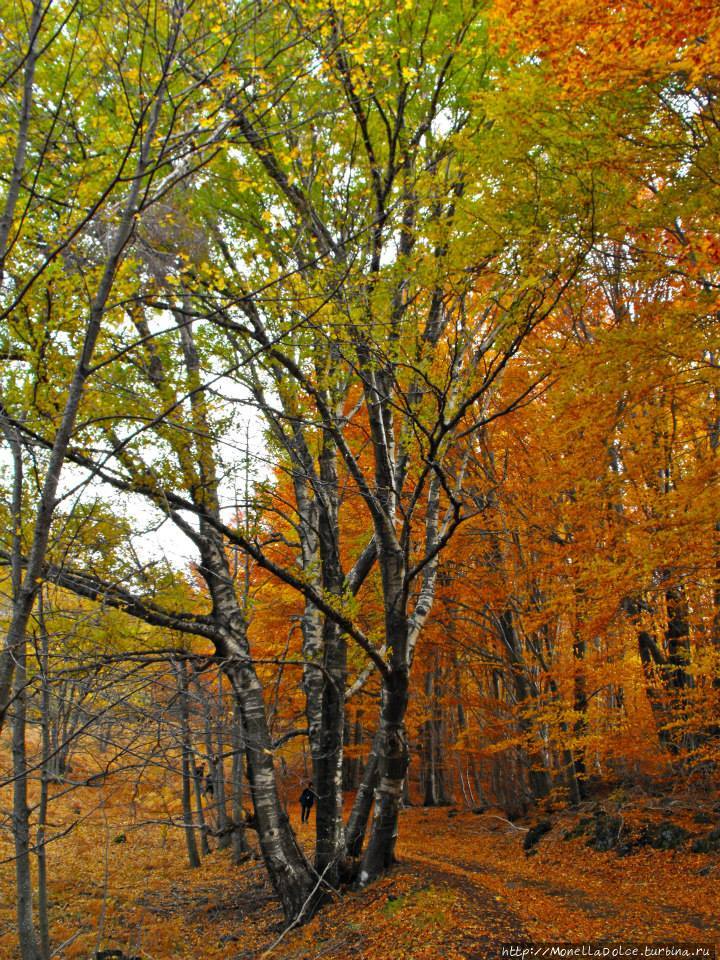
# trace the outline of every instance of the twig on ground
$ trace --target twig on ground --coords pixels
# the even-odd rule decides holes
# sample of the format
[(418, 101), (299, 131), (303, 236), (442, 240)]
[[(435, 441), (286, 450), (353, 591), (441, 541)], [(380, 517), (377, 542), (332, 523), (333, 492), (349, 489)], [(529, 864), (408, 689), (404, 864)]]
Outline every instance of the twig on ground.
[(265, 960), (276, 947), (280, 944), (287, 934), (301, 922), (308, 906), (320, 887), (324, 882), (324, 877), (328, 870), (333, 865), (334, 861), (330, 861), (319, 876), (317, 882), (311, 891), (301, 908), (296, 918), (285, 928), (274, 942), (265, 950), (260, 955), (260, 960)]

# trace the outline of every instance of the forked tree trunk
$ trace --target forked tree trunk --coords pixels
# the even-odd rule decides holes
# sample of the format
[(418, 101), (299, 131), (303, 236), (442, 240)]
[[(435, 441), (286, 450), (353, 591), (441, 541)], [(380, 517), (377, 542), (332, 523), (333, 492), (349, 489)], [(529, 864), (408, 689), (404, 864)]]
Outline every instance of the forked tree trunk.
[(640, 627), (640, 615), (644, 605), (635, 598), (625, 597), (622, 605), (631, 622), (637, 629), (638, 647), (646, 683), (646, 693), (656, 724), (660, 744), (675, 756), (679, 753), (680, 744), (673, 731), (676, 711), (682, 698), (687, 674), (686, 651), (689, 658), (689, 639), (686, 633), (686, 619), (668, 602), (668, 623), (667, 638), (669, 649), (673, 650), (673, 660), (660, 648), (655, 637)]
[(202, 548), (204, 574), (212, 595), (220, 634), (225, 638), (219, 652), (223, 659), (223, 669), (230, 682), (241, 722), (248, 783), (254, 811), (254, 821), (265, 866), (287, 919), (295, 922), (308, 920), (322, 901), (324, 892), (315, 872), (298, 845), (288, 817), (283, 808), (277, 786), (272, 741), (266, 715), (262, 687), (251, 660), (247, 636), (247, 624), (234, 592), (223, 542), (203, 524), (205, 538)]
[(687, 729), (688, 713), (688, 696), (687, 691), (693, 687), (694, 681), (690, 671), (692, 659), (687, 596), (683, 585), (678, 585), (666, 591), (667, 619), (666, 637), (668, 670), (667, 684), (671, 692), (670, 705), (673, 715), (673, 726), (677, 733), (673, 736), (678, 750), (693, 750), (697, 745), (697, 737)]
[(348, 821), (345, 833), (345, 856), (352, 861), (357, 860), (361, 855), (374, 798), (374, 793), (377, 781), (380, 744), (380, 730), (374, 737), (371, 749)]
[(646, 693), (656, 724), (660, 744), (672, 753), (677, 753), (676, 746), (669, 732), (670, 716), (661, 672), (667, 664), (667, 659), (664, 654), (659, 648), (654, 637), (645, 630), (640, 630), (637, 635), (639, 651), (646, 682)]
[(382, 702), (378, 748), (378, 775), (374, 799), (374, 809), (371, 836), (360, 868), (359, 883), (362, 887), (371, 882), (388, 869), (395, 861), (395, 849), (403, 785), (409, 764), (409, 754), (405, 728), (405, 717), (408, 700), (408, 671), (401, 668), (393, 671), (383, 685)]

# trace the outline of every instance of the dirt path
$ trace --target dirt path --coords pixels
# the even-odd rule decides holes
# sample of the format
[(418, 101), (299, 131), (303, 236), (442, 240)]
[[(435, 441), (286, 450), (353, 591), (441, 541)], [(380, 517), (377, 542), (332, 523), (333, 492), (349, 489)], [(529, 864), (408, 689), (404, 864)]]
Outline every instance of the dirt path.
[(595, 919), (605, 919), (618, 917), (618, 906), (605, 898), (591, 897), (578, 888), (555, 883), (548, 880), (524, 876), (512, 870), (509, 866), (504, 871), (485, 863), (472, 863), (453, 858), (444, 861), (468, 877), (491, 877), (502, 882), (508, 891), (508, 900), (512, 902), (517, 899), (511, 892), (534, 889), (565, 902), (567, 906), (580, 910)]
[[(561, 819), (529, 858), (522, 847), (524, 832), (495, 817), (437, 809), (410, 808), (401, 815), (397, 868), (365, 890), (347, 890), (304, 927), (290, 931), (271, 953), (274, 960), (501, 960), (500, 946), (524, 941), (585, 943), (600, 940), (620, 942), (720, 943), (720, 889), (717, 858), (684, 851), (644, 850), (626, 859), (588, 849), (583, 839), (564, 841), (567, 825)], [(214, 851), (197, 871), (187, 868), (182, 833), (159, 830), (129, 833), (121, 855), (111, 858), (103, 946), (123, 948), (152, 960), (257, 960), (284, 929), (284, 921), (261, 863), (251, 860), (238, 868), (231, 865), (229, 851)], [(52, 925), (56, 942), (81, 934), (63, 954), (63, 960), (83, 960), (92, 954), (102, 907), (104, 859), (96, 855), (106, 836), (103, 822), (88, 822), (53, 847)], [(0, 897), (0, 959), (18, 957), (12, 899)], [(0, 869), (0, 889), (12, 890), (12, 862)], [(315, 828), (300, 827), (300, 840), (311, 855)]]
[[(501, 907), (499, 930), (503, 932), (502, 911), (514, 917), (516, 932), (504, 938), (538, 941), (575, 942), (597, 940), (719, 943), (720, 939), (720, 917), (717, 880), (708, 875), (705, 859), (684, 851), (647, 851), (621, 860), (612, 852), (602, 854), (589, 850), (582, 840), (567, 843), (560, 828), (543, 840), (530, 858), (522, 848), (522, 833), (508, 824), (502, 825), (489, 818), (467, 814), (448, 816), (448, 811), (407, 810), (401, 829), (401, 856), (430, 870), (459, 877), (484, 893), (485, 903)], [(490, 916), (486, 917), (489, 930), (493, 927)]]
[(438, 858), (415, 854), (407, 858), (408, 863), (419, 868), (432, 884), (439, 888), (445, 886), (458, 891), (462, 899), (462, 905), (475, 929), (474, 936), (460, 937), (454, 942), (461, 955), (473, 958), (498, 957), (498, 945), (515, 943), (529, 938), (521, 920), (504, 899), (482, 883), (480, 872), (463, 864)]

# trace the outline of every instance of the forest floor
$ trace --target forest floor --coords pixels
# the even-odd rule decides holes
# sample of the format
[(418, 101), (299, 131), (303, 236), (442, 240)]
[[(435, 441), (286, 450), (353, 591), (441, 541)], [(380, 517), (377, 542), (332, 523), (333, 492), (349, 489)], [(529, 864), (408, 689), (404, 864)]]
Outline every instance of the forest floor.
[[(660, 850), (640, 845), (625, 857), (587, 847), (590, 808), (554, 814), (552, 828), (527, 855), (522, 844), (528, 827), (509, 824), (498, 811), (478, 814), (445, 808), (408, 808), (401, 816), (398, 866), (387, 877), (362, 892), (349, 892), (326, 907), (310, 924), (283, 933), (283, 921), (260, 863), (254, 860), (234, 868), (228, 851), (211, 852), (197, 871), (186, 866), (182, 831), (158, 824), (164, 803), (160, 794), (133, 797), (134, 817), (129, 820), (127, 800), (108, 786), (73, 795), (67, 822), (57, 814), (52, 832), (60, 833), (74, 820), (74, 829), (49, 847), (52, 943), (71, 942), (56, 956), (89, 960), (97, 949), (119, 948), (148, 960), (255, 960), (267, 955), (282, 960), (343, 960), (368, 958), (430, 960), (500, 956), (499, 946), (523, 941), (584, 943), (594, 941), (720, 944), (720, 860), (717, 853), (692, 853), (692, 836), (703, 837), (720, 822), (717, 805), (684, 799), (662, 802), (650, 798), (614, 803), (627, 836), (649, 822), (683, 822), (691, 836), (681, 850)], [(13, 870), (7, 833), (0, 838), (0, 959), (11, 960), (18, 956), (14, 927)], [(296, 823), (301, 843), (311, 850), (313, 826)]]

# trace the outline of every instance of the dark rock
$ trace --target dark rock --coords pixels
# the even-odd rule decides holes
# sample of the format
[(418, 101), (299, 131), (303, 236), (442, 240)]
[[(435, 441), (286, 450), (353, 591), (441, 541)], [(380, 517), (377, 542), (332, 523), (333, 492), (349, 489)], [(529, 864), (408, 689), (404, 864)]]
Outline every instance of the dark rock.
[(715, 822), (715, 818), (713, 818), (710, 814), (703, 812), (697, 812), (693, 818), (693, 822), (697, 824), (711, 824)]
[(96, 952), (95, 956), (96, 960), (141, 960), (141, 958), (135, 955), (125, 955), (122, 950), (113, 949)]
[(657, 823), (648, 824), (643, 827), (639, 840), (640, 845), (646, 845), (659, 850), (670, 850), (677, 849), (687, 840), (690, 835), (686, 829), (668, 820), (664, 820)]
[(623, 825), (623, 821), (619, 816), (611, 815), (601, 809), (594, 812), (593, 834), (587, 842), (587, 845), (600, 852), (607, 852), (618, 846)]
[(574, 827), (564, 833), (562, 839), (567, 841), (576, 839), (587, 834), (595, 822), (593, 817), (582, 817)]
[(692, 845), (692, 851), (698, 853), (713, 853), (720, 852), (720, 826), (711, 831), (704, 837), (696, 839)]
[(544, 820), (538, 822), (529, 829), (525, 836), (523, 843), (523, 848), (527, 851), (531, 850), (540, 840), (546, 834), (552, 829), (552, 823), (548, 820)]
[(486, 806), (480, 805), (471, 809), (471, 812), (476, 815), (480, 815), (485, 813), (488, 808)]
[(617, 856), (622, 858), (633, 855), (638, 852), (638, 845), (630, 839), (618, 844), (616, 850)]

